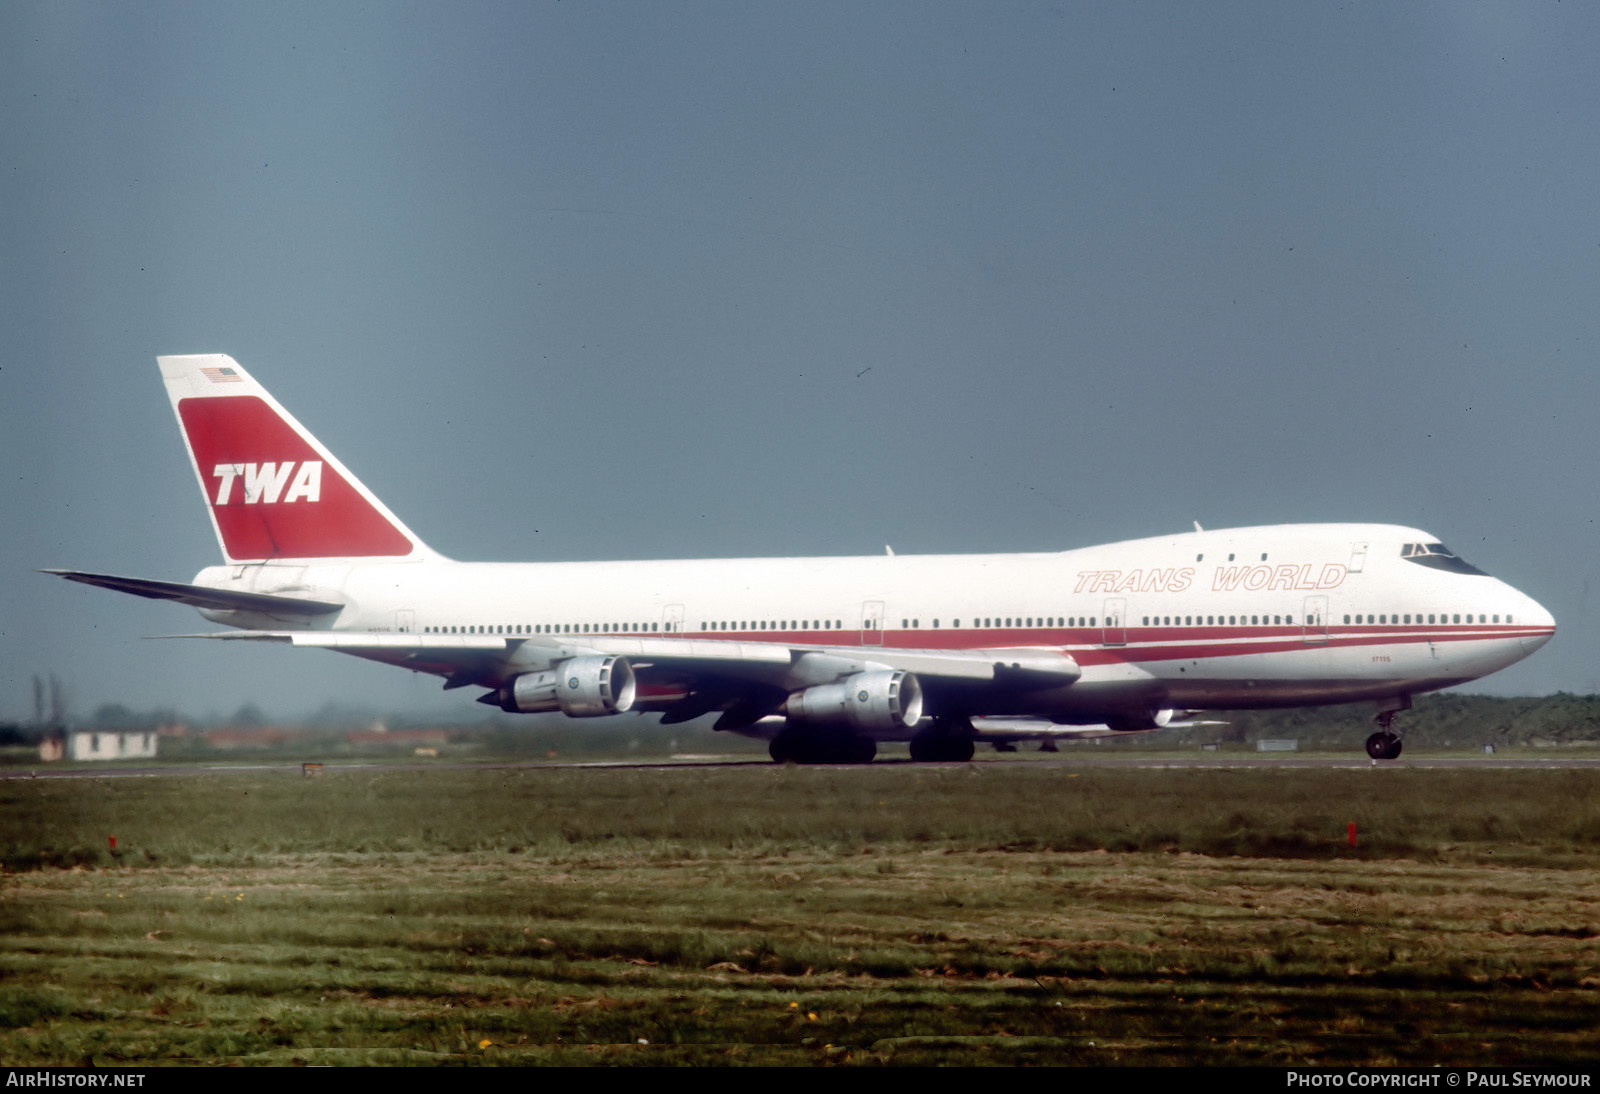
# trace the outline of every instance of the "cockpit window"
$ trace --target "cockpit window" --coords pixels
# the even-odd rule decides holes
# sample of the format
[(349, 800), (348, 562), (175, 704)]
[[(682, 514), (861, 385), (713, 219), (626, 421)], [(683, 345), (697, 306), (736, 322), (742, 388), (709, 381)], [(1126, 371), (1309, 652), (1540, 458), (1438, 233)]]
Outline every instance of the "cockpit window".
[(1482, 576), (1488, 576), (1485, 572), (1462, 560), (1441, 543), (1414, 543), (1403, 545), (1401, 553), (1406, 560), (1431, 568), (1444, 570), (1455, 573)]

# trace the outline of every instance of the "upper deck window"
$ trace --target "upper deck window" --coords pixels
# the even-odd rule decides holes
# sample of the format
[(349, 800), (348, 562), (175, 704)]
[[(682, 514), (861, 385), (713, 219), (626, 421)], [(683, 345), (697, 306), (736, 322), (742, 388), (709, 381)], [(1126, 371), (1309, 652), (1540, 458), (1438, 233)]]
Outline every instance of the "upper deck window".
[(1401, 552), (1402, 558), (1427, 567), (1468, 575), (1488, 576), (1485, 572), (1462, 560), (1441, 543), (1413, 543), (1403, 545)]

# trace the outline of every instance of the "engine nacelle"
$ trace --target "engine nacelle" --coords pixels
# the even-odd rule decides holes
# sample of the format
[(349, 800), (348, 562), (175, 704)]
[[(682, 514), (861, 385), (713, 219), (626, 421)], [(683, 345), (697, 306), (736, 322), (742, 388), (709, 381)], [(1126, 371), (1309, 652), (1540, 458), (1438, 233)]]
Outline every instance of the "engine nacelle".
[(855, 674), (839, 682), (811, 687), (788, 697), (783, 712), (793, 721), (806, 724), (850, 726), (865, 730), (899, 730), (914, 727), (922, 717), (923, 697), (920, 685), (913, 673), (899, 670), (882, 670)]
[(1130, 714), (1108, 719), (1106, 724), (1110, 729), (1120, 732), (1131, 732), (1155, 730), (1167, 726), (1173, 717), (1175, 712), (1169, 708), (1145, 713)]
[(499, 689), (498, 698), (501, 709), (513, 713), (542, 713), (558, 711), (572, 717), (591, 717), (626, 712), (632, 708), (636, 695), (636, 680), (630, 665), (623, 657), (595, 655), (573, 658), (559, 663), (549, 671), (521, 674)]

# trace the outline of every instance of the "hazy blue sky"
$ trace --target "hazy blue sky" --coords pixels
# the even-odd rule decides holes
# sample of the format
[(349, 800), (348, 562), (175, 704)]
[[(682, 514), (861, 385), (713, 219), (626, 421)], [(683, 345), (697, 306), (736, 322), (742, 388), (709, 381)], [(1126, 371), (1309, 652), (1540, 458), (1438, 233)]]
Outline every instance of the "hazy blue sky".
[(242, 361), (432, 546), (453, 557), (514, 560), (1059, 549), (1207, 526), (1351, 519), (1416, 524), (1552, 608), (1562, 629), (1549, 648), (1475, 688), (1511, 694), (1600, 690), (1595, 603), (1600, 317), (1600, 6), (1568, 3), (73, 3), (0, 3), (0, 283), (6, 350), (0, 357), (0, 715), (27, 713), (33, 672), (60, 674), (80, 714), (107, 700), (228, 712), (247, 700), (288, 715), (337, 699), (432, 705), (438, 683), (326, 653), (138, 638), (210, 627), (191, 612), (32, 574), (45, 565), (187, 580), (217, 553), (153, 360), (160, 353), (228, 352)]

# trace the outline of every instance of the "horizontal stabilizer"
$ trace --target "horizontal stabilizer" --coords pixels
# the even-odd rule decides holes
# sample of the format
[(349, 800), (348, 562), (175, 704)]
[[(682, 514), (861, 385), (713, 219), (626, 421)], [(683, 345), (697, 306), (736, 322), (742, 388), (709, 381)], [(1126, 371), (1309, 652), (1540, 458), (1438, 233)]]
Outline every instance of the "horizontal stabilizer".
[(39, 572), (60, 576), (68, 580), (111, 589), (151, 599), (167, 600), (216, 611), (243, 611), (312, 617), (339, 612), (344, 608), (342, 604), (287, 596), (217, 589), (188, 584), (57, 569), (46, 569)]

